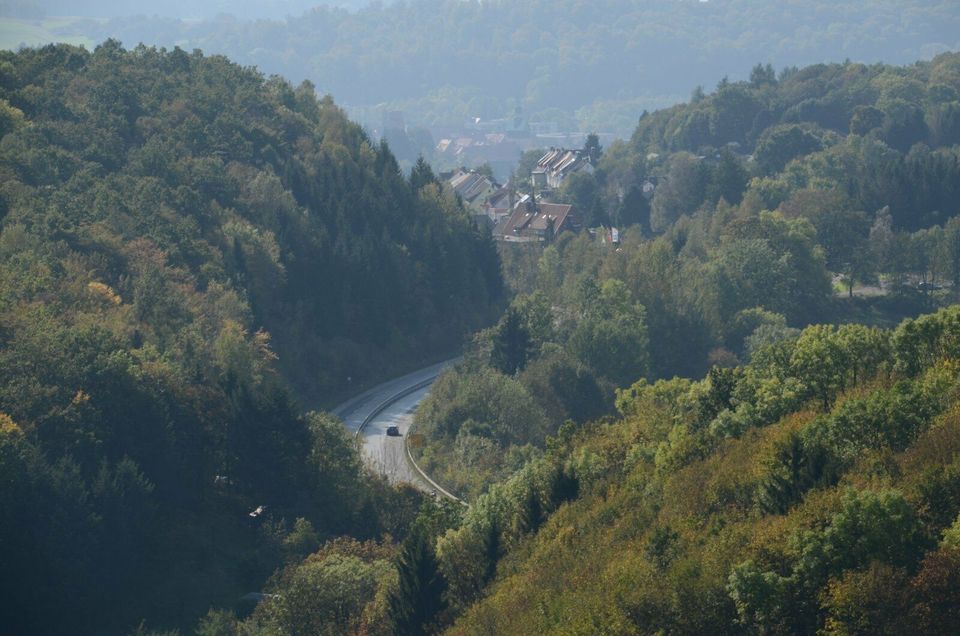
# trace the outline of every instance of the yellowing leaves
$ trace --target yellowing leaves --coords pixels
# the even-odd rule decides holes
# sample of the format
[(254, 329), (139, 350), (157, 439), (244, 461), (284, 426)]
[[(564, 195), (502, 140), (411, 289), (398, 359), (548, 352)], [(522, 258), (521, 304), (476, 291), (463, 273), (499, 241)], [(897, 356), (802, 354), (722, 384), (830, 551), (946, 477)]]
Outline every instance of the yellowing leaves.
[(118, 306), (122, 303), (122, 299), (110, 286), (98, 281), (92, 281), (88, 283), (87, 288), (91, 294), (107, 303)]
[(10, 416), (0, 411), (0, 435), (18, 436), (22, 435), (22, 431), (18, 425), (14, 422)]
[(216, 363), (224, 377), (231, 377), (249, 386), (257, 386), (262, 382), (265, 372), (271, 371), (271, 364), (277, 357), (269, 347), (270, 337), (266, 331), (258, 330), (251, 338), (240, 324), (232, 320), (225, 320), (221, 331), (214, 344), (214, 354)]

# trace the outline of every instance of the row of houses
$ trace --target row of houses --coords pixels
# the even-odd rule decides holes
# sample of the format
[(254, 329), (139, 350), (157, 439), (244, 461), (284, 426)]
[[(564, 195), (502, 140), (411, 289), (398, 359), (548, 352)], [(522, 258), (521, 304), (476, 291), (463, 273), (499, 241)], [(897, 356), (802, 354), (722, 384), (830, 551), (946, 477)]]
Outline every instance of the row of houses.
[(589, 157), (582, 151), (551, 147), (540, 159), (532, 171), (531, 181), (535, 195), (517, 192), (512, 185), (502, 186), (489, 175), (473, 170), (461, 169), (441, 175), (447, 187), (457, 194), (471, 213), (477, 224), (490, 230), (495, 238), (507, 242), (550, 242), (556, 234), (566, 230), (575, 231), (581, 227), (574, 205), (550, 202), (550, 190), (559, 188), (568, 176), (581, 171), (594, 172)]
[(527, 202), (517, 205), (513, 212), (493, 229), (494, 238), (507, 242), (551, 242), (556, 235), (563, 231), (578, 231), (580, 226), (572, 205), (538, 201), (532, 202), (528, 198)]
[(531, 175), (534, 187), (542, 189), (549, 188), (555, 189), (560, 187), (565, 179), (570, 175), (581, 171), (592, 174), (594, 170), (589, 158), (583, 150), (571, 150), (560, 148), (550, 148), (538, 162)]

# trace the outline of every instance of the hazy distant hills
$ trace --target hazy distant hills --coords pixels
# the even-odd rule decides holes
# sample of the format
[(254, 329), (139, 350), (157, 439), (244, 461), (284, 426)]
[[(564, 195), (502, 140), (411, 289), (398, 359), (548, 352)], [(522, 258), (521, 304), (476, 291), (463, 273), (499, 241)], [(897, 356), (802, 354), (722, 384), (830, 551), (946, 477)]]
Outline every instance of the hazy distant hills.
[[(847, 59), (865, 62), (907, 63), (960, 47), (960, 4), (947, 0), (852, 0), (799, 2), (734, 0), (693, 1), (609, 0), (587, 3), (577, 0), (470, 1), (438, 0), (372, 4), (355, 11), (320, 6), (302, 14), (310, 0), (279, 0), (253, 8), (251, 3), (217, 3), (205, 5), (175, 1), (166, 5), (126, 4), (126, 13), (196, 16), (226, 11), (237, 16), (272, 16), (268, 21), (221, 16), (203, 21), (153, 17), (118, 18), (104, 22), (76, 22), (54, 32), (64, 37), (86, 36), (97, 42), (113, 36), (128, 46), (145, 43), (225, 54), (236, 61), (297, 80), (307, 78), (348, 106), (355, 117), (377, 125), (384, 109), (403, 109), (412, 124), (460, 124), (472, 116), (488, 119), (512, 115), (518, 106), (535, 121), (553, 121), (562, 129), (584, 128), (628, 134), (641, 111), (682, 100), (698, 83), (710, 87), (733, 69), (750, 69), (756, 62), (771, 63), (775, 68)], [(43, 5), (49, 15), (69, 12), (87, 15), (120, 15), (110, 2), (70, 4), (71, 0), (51, 0)], [(323, 3), (358, 7), (362, 2)]]
[(139, 15), (198, 19), (211, 18), (220, 14), (227, 14), (246, 19), (271, 18), (275, 19), (290, 15), (298, 15), (317, 5), (343, 7), (355, 9), (368, 5), (370, 0), (204, 0), (197, 2), (178, 0), (162, 3), (150, 2), (146, 0), (3, 0), (0, 4), (0, 15), (18, 17), (57, 16), (77, 16), (99, 18), (109, 18)]

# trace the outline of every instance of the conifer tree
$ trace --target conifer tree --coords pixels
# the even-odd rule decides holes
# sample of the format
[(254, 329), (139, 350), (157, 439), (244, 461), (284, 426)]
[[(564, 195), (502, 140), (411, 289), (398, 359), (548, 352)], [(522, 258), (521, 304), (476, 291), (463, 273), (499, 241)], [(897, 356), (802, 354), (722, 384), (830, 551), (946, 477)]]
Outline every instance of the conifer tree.
[(520, 313), (516, 308), (511, 306), (507, 311), (496, 328), (493, 337), (493, 346), (491, 354), (491, 362), (493, 366), (506, 375), (512, 375), (523, 369), (526, 365), (531, 345), (531, 337)]
[(414, 636), (433, 632), (435, 620), (445, 607), (443, 596), (447, 586), (446, 582), (439, 570), (431, 538), (424, 528), (417, 525), (405, 541), (398, 564), (399, 582), (397, 589), (390, 596), (388, 602), (393, 631), (397, 636)]
[(429, 163), (421, 155), (412, 169), (411, 168), (410, 183), (411, 189), (416, 192), (426, 185), (433, 183), (439, 183)]
[(493, 519), (488, 527), (486, 536), (484, 538), (484, 556), (486, 560), (486, 566), (484, 574), (484, 584), (492, 581), (496, 573), (496, 568), (501, 555), (500, 527), (496, 519)]

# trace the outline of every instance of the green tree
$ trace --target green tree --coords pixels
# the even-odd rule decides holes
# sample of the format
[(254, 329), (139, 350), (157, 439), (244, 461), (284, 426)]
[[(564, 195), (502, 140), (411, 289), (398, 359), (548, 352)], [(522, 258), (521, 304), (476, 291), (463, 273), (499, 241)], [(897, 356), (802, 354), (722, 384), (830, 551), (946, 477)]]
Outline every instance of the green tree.
[(417, 160), (411, 171), (409, 182), (412, 190), (417, 192), (427, 185), (432, 184), (438, 184), (438, 181), (430, 165), (421, 154)]
[(602, 157), (603, 149), (599, 141), (599, 137), (594, 133), (587, 134), (583, 150), (594, 166), (596, 166)]
[(721, 153), (719, 162), (711, 171), (709, 184), (707, 188), (707, 197), (715, 203), (722, 199), (732, 205), (737, 205), (741, 202), (743, 194), (747, 187), (749, 175), (738, 159), (730, 150), (725, 148)]
[(851, 117), (849, 130), (851, 134), (861, 135), (865, 135), (871, 131), (879, 128), (883, 125), (884, 117), (883, 112), (872, 106), (858, 106)]
[(772, 175), (781, 171), (791, 160), (823, 149), (823, 143), (819, 137), (804, 126), (793, 124), (785, 124), (767, 129), (757, 141), (755, 152), (756, 162), (763, 174)]
[(652, 233), (650, 222), (651, 209), (649, 200), (638, 187), (631, 187), (615, 211), (612, 221), (614, 225), (620, 228), (626, 228), (635, 225), (639, 227), (643, 236), (650, 237)]
[(439, 570), (431, 537), (422, 528), (416, 527), (404, 542), (397, 564), (397, 569), (399, 578), (398, 587), (391, 594), (388, 601), (393, 632), (399, 636), (411, 636), (432, 634), (438, 626), (435, 622), (446, 606), (444, 595), (447, 585), (443, 576)]
[(632, 302), (629, 291), (621, 281), (611, 279), (605, 281), (596, 306), (580, 320), (570, 338), (569, 345), (575, 356), (589, 365), (599, 374), (606, 377), (619, 386), (626, 387), (649, 372), (648, 339), (644, 307)]
[(256, 623), (287, 634), (315, 634), (324, 636), (356, 632), (360, 627), (365, 606), (373, 600), (390, 565), (385, 561), (367, 562), (357, 556), (346, 554), (330, 554), (320, 558), (313, 557), (281, 574), (281, 586), (276, 594), (263, 601), (256, 611), (254, 619)]
[(809, 388), (812, 395), (818, 398), (824, 411), (828, 410), (837, 393), (845, 389), (845, 373), (847, 361), (843, 349), (836, 340), (834, 328), (828, 325), (816, 325), (804, 328), (794, 347), (790, 360), (791, 372)]
[(522, 370), (526, 366), (530, 353), (532, 343), (531, 335), (519, 310), (511, 305), (503, 316), (492, 334), (491, 365), (506, 375), (513, 375)]
[(757, 501), (762, 511), (769, 514), (785, 514), (792, 505), (800, 501), (805, 492), (822, 481), (828, 471), (829, 455), (815, 443), (805, 444), (802, 435), (793, 432), (786, 439), (777, 444), (774, 455), (767, 466), (767, 475), (758, 487)]
[(666, 230), (682, 216), (691, 214), (698, 208), (705, 198), (708, 175), (706, 167), (702, 161), (693, 155), (681, 152), (671, 155), (668, 172), (655, 191), (651, 212), (651, 224), (654, 229), (660, 231)]

